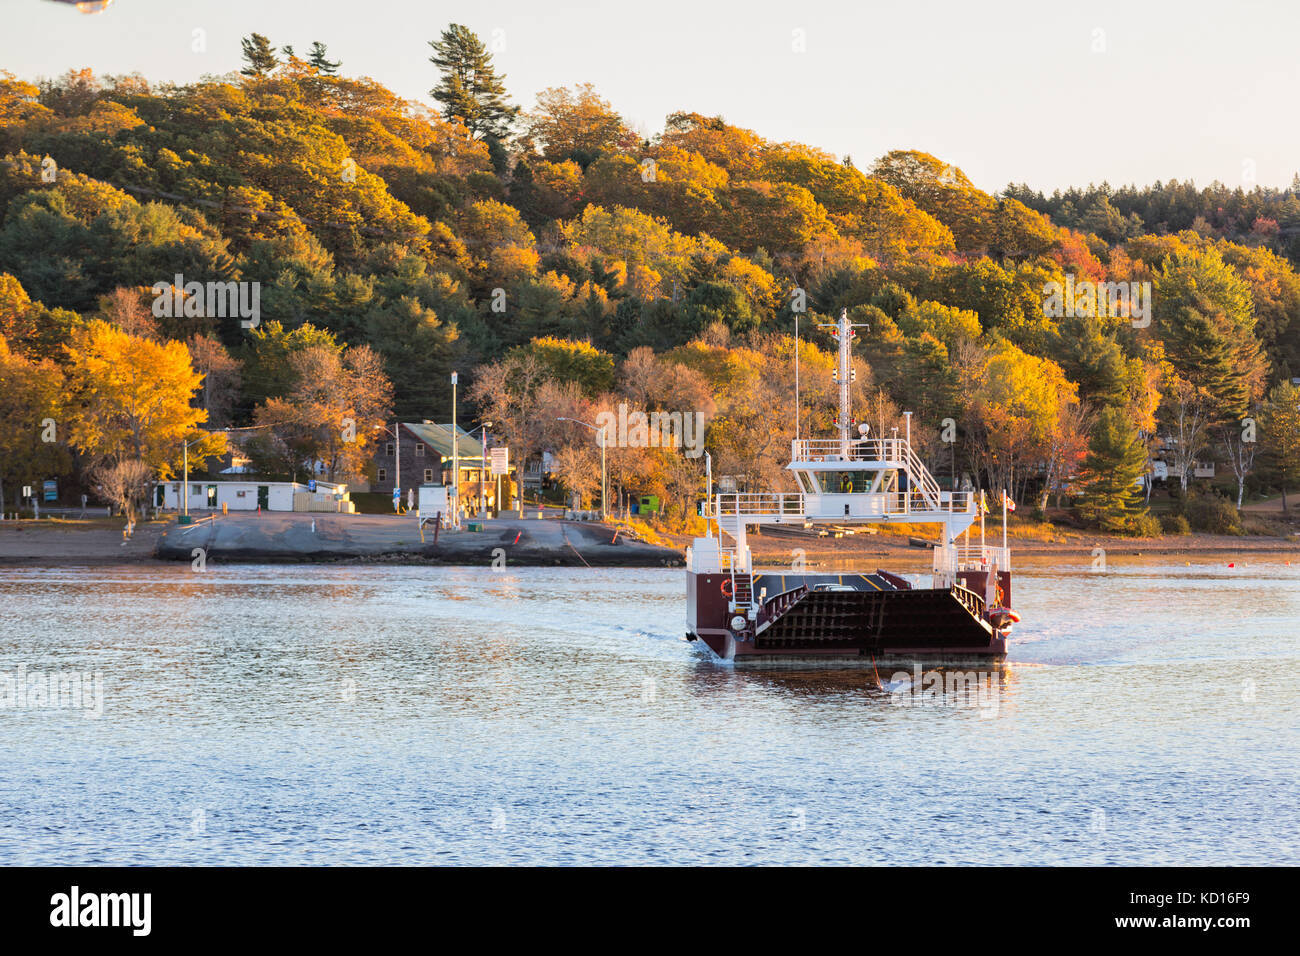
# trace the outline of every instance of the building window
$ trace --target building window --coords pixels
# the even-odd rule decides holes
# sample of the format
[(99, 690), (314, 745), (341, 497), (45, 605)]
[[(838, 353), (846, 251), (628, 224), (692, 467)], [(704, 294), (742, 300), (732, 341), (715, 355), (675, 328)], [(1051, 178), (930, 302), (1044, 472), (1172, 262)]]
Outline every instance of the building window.
[(193, 484), (191, 487), (191, 495), (199, 495), (203, 494), (203, 488), (201, 484)]
[(377, 481), (382, 482), (387, 481), (387, 468), (380, 467), (377, 471)]
[(424, 477), (423, 479), (425, 483), (431, 483), (433, 479), (433, 470), (428, 468), (424, 469)]
[(385, 454), (391, 458), (395, 453), (395, 445), (392, 441), (385, 444)]
[(425, 445), (422, 443), (416, 443), (414, 453), (415, 457), (425, 457)]

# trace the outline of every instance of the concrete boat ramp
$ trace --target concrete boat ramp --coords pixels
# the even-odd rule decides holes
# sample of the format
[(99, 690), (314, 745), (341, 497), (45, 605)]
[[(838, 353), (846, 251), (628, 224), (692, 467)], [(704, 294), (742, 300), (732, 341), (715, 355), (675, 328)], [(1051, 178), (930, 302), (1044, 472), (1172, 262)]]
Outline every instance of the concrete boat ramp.
[(491, 565), (496, 560), (515, 566), (682, 566), (684, 556), (676, 550), (633, 540), (606, 524), (550, 519), (495, 518), (483, 521), (483, 531), (438, 531), (436, 538), (432, 524), (425, 527), (422, 539), (415, 516), (266, 512), (196, 517), (193, 525), (171, 524), (160, 538), (155, 556), (163, 559), (193, 561), (200, 550), (204, 561), (251, 563), (349, 562)]

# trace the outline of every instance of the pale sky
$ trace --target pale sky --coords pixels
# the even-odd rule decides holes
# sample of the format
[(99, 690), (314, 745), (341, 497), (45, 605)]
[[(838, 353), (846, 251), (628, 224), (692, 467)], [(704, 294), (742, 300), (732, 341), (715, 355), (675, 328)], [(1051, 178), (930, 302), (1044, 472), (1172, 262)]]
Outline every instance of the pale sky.
[[(49, 0), (0, 0), (0, 67), (28, 80), (88, 66), (98, 73), (141, 73), (150, 80), (187, 81), (240, 68), (240, 36), (257, 31), (304, 54), (314, 39), (324, 41), (347, 75), (369, 75), (406, 98), (423, 100), (436, 80), (427, 45), (450, 21), (465, 23), (489, 44), (515, 101), (528, 108), (539, 89), (590, 81), (630, 123), (653, 134), (675, 109), (717, 115), (770, 139), (800, 141), (852, 159), (861, 168), (892, 148), (918, 148), (960, 166), (979, 187), (994, 192), (1014, 180), (1045, 190), (1106, 180), (1113, 185), (1191, 179), (1200, 184), (1287, 186), (1300, 167), (1300, 126), (1293, 117), (1300, 98), (1300, 5), (1292, 0), (1091, 0), (1085, 3), (1056, 0), (840, 0), (750, 0), (746, 2), (519, 0), (450, 3), (431, 0), (118, 0), (105, 12), (90, 16)], [(205, 31), (206, 52), (193, 51), (195, 30)]]

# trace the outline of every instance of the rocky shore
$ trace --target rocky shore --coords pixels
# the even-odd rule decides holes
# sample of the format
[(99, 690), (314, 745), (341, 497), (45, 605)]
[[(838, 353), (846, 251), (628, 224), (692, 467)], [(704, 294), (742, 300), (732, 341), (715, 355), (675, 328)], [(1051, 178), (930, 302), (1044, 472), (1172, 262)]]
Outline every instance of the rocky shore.
[[(123, 538), (120, 520), (0, 521), (0, 565), (64, 566), (194, 560), (199, 549), (205, 561), (239, 563), (299, 563), (322, 562), (489, 565), (495, 560), (518, 566), (637, 567), (681, 566), (689, 537), (665, 536), (676, 547), (663, 547), (632, 539), (608, 525), (575, 521), (504, 518), (488, 520), (482, 531), (438, 532), (427, 527), (422, 538), (414, 518), (405, 516), (269, 513), (230, 515), (184, 527), (171, 518), (139, 523), (130, 539)], [(1064, 540), (1046, 541), (1011, 536), (1010, 542), (1017, 564), (1050, 560), (1091, 561), (1100, 547), (1109, 557), (1232, 558), (1252, 555), (1300, 562), (1300, 538), (1192, 534), (1145, 539), (1071, 533)], [(766, 566), (788, 563), (799, 549), (808, 565), (823, 566), (869, 563), (918, 569), (930, 562), (930, 550), (910, 545), (906, 536), (859, 534), (838, 538), (751, 534), (750, 541), (756, 563)]]

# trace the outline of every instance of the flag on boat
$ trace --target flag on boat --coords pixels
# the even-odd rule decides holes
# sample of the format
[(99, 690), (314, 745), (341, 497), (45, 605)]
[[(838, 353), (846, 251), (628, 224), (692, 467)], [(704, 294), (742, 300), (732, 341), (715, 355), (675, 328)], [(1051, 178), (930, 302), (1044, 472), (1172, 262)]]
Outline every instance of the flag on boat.
[(1016, 510), (1016, 504), (1007, 494), (1004, 489), (1002, 493), (1003, 503), (1007, 510), (1013, 512)]
[(980, 499), (979, 501), (981, 513), (988, 514), (990, 509), (989, 509), (985, 490), (981, 489), (980, 494)]

